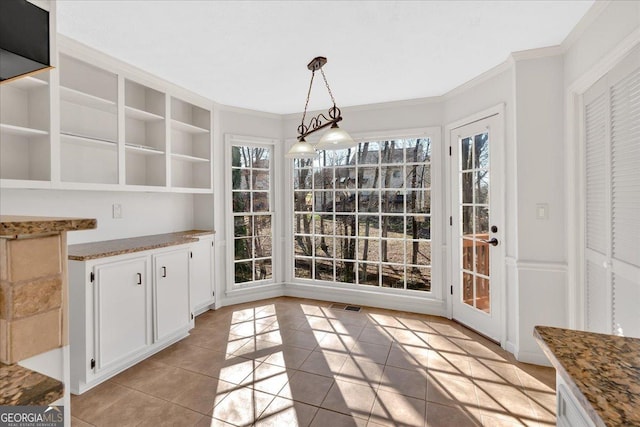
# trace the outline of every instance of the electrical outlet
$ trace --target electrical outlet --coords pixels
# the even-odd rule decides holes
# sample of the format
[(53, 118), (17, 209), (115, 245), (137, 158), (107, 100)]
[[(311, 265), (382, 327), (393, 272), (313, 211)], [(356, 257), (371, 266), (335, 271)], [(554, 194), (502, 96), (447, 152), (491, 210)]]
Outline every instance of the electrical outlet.
[(122, 217), (122, 208), (121, 204), (113, 204), (112, 207), (112, 217), (115, 219), (121, 219)]

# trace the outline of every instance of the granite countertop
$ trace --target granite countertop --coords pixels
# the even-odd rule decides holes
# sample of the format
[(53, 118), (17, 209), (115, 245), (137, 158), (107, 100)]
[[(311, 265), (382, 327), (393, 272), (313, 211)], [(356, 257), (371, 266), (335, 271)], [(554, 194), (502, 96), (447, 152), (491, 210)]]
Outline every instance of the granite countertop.
[(63, 383), (59, 381), (42, 374), (33, 371), (16, 364), (12, 365), (0, 364), (0, 405), (22, 406), (23, 405), (48, 405), (63, 397), (64, 388)]
[(24, 216), (2, 215), (0, 218), (0, 237), (15, 237), (21, 235), (28, 235), (49, 233), (53, 232), (72, 231), (94, 229), (98, 226), (96, 219), (82, 218), (37, 217), (35, 216)]
[(558, 372), (570, 387), (572, 392), (596, 426), (640, 426), (640, 339), (550, 327), (536, 326), (533, 333), (545, 353)]
[(82, 261), (125, 254), (194, 242), (198, 242), (198, 237), (214, 234), (212, 230), (189, 230), (186, 231), (113, 240), (71, 245), (68, 248), (68, 259), (73, 260)]

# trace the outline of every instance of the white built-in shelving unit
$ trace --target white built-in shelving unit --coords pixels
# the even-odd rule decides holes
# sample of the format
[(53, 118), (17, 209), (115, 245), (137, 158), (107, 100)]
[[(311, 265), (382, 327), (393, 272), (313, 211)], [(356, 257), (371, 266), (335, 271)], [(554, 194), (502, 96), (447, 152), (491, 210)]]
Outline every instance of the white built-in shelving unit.
[(172, 187), (181, 188), (207, 188), (211, 180), (211, 134), (211, 116), (210, 111), (176, 98), (171, 97), (171, 179)]
[(0, 85), (0, 186), (4, 188), (41, 188), (206, 193), (212, 193), (212, 116), (213, 102), (65, 37), (58, 36), (56, 69)]
[(77, 183), (118, 184), (118, 119), (117, 110), (118, 80), (116, 75), (64, 54), (60, 54), (59, 66), (60, 88), (60, 149), (61, 181)]
[(14, 182), (18, 187), (21, 181), (23, 186), (44, 187), (51, 179), (50, 121), (51, 115), (49, 73), (42, 73), (3, 84), (0, 88), (0, 179), (4, 182)]
[(125, 127), (125, 142), (126, 158), (125, 162), (126, 180), (126, 185), (157, 186), (164, 187), (167, 183), (166, 177), (167, 169), (166, 165), (167, 141), (166, 105), (167, 95), (161, 92), (129, 80), (125, 80), (125, 96), (124, 105)]

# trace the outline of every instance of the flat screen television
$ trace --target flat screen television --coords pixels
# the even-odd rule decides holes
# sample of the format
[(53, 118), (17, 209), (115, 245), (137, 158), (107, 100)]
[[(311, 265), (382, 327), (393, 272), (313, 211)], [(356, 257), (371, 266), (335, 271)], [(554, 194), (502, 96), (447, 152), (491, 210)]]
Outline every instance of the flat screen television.
[(49, 12), (40, 8), (25, 0), (0, 0), (0, 83), (17, 77), (50, 67), (49, 22)]

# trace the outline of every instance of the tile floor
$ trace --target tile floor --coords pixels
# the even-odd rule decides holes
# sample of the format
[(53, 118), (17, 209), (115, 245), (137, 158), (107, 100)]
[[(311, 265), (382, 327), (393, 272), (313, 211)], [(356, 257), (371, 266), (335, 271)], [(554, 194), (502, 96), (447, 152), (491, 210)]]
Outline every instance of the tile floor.
[(555, 373), (553, 369), (519, 363), (500, 347), (463, 327), (444, 318), (370, 308), (355, 313), (327, 308), (330, 303), (283, 297), (209, 311), (199, 316), (190, 336), (80, 396), (72, 396), (71, 409), (73, 426), (173, 425), (178, 426), (311, 426), (315, 427), (368, 426), (555, 426)]

